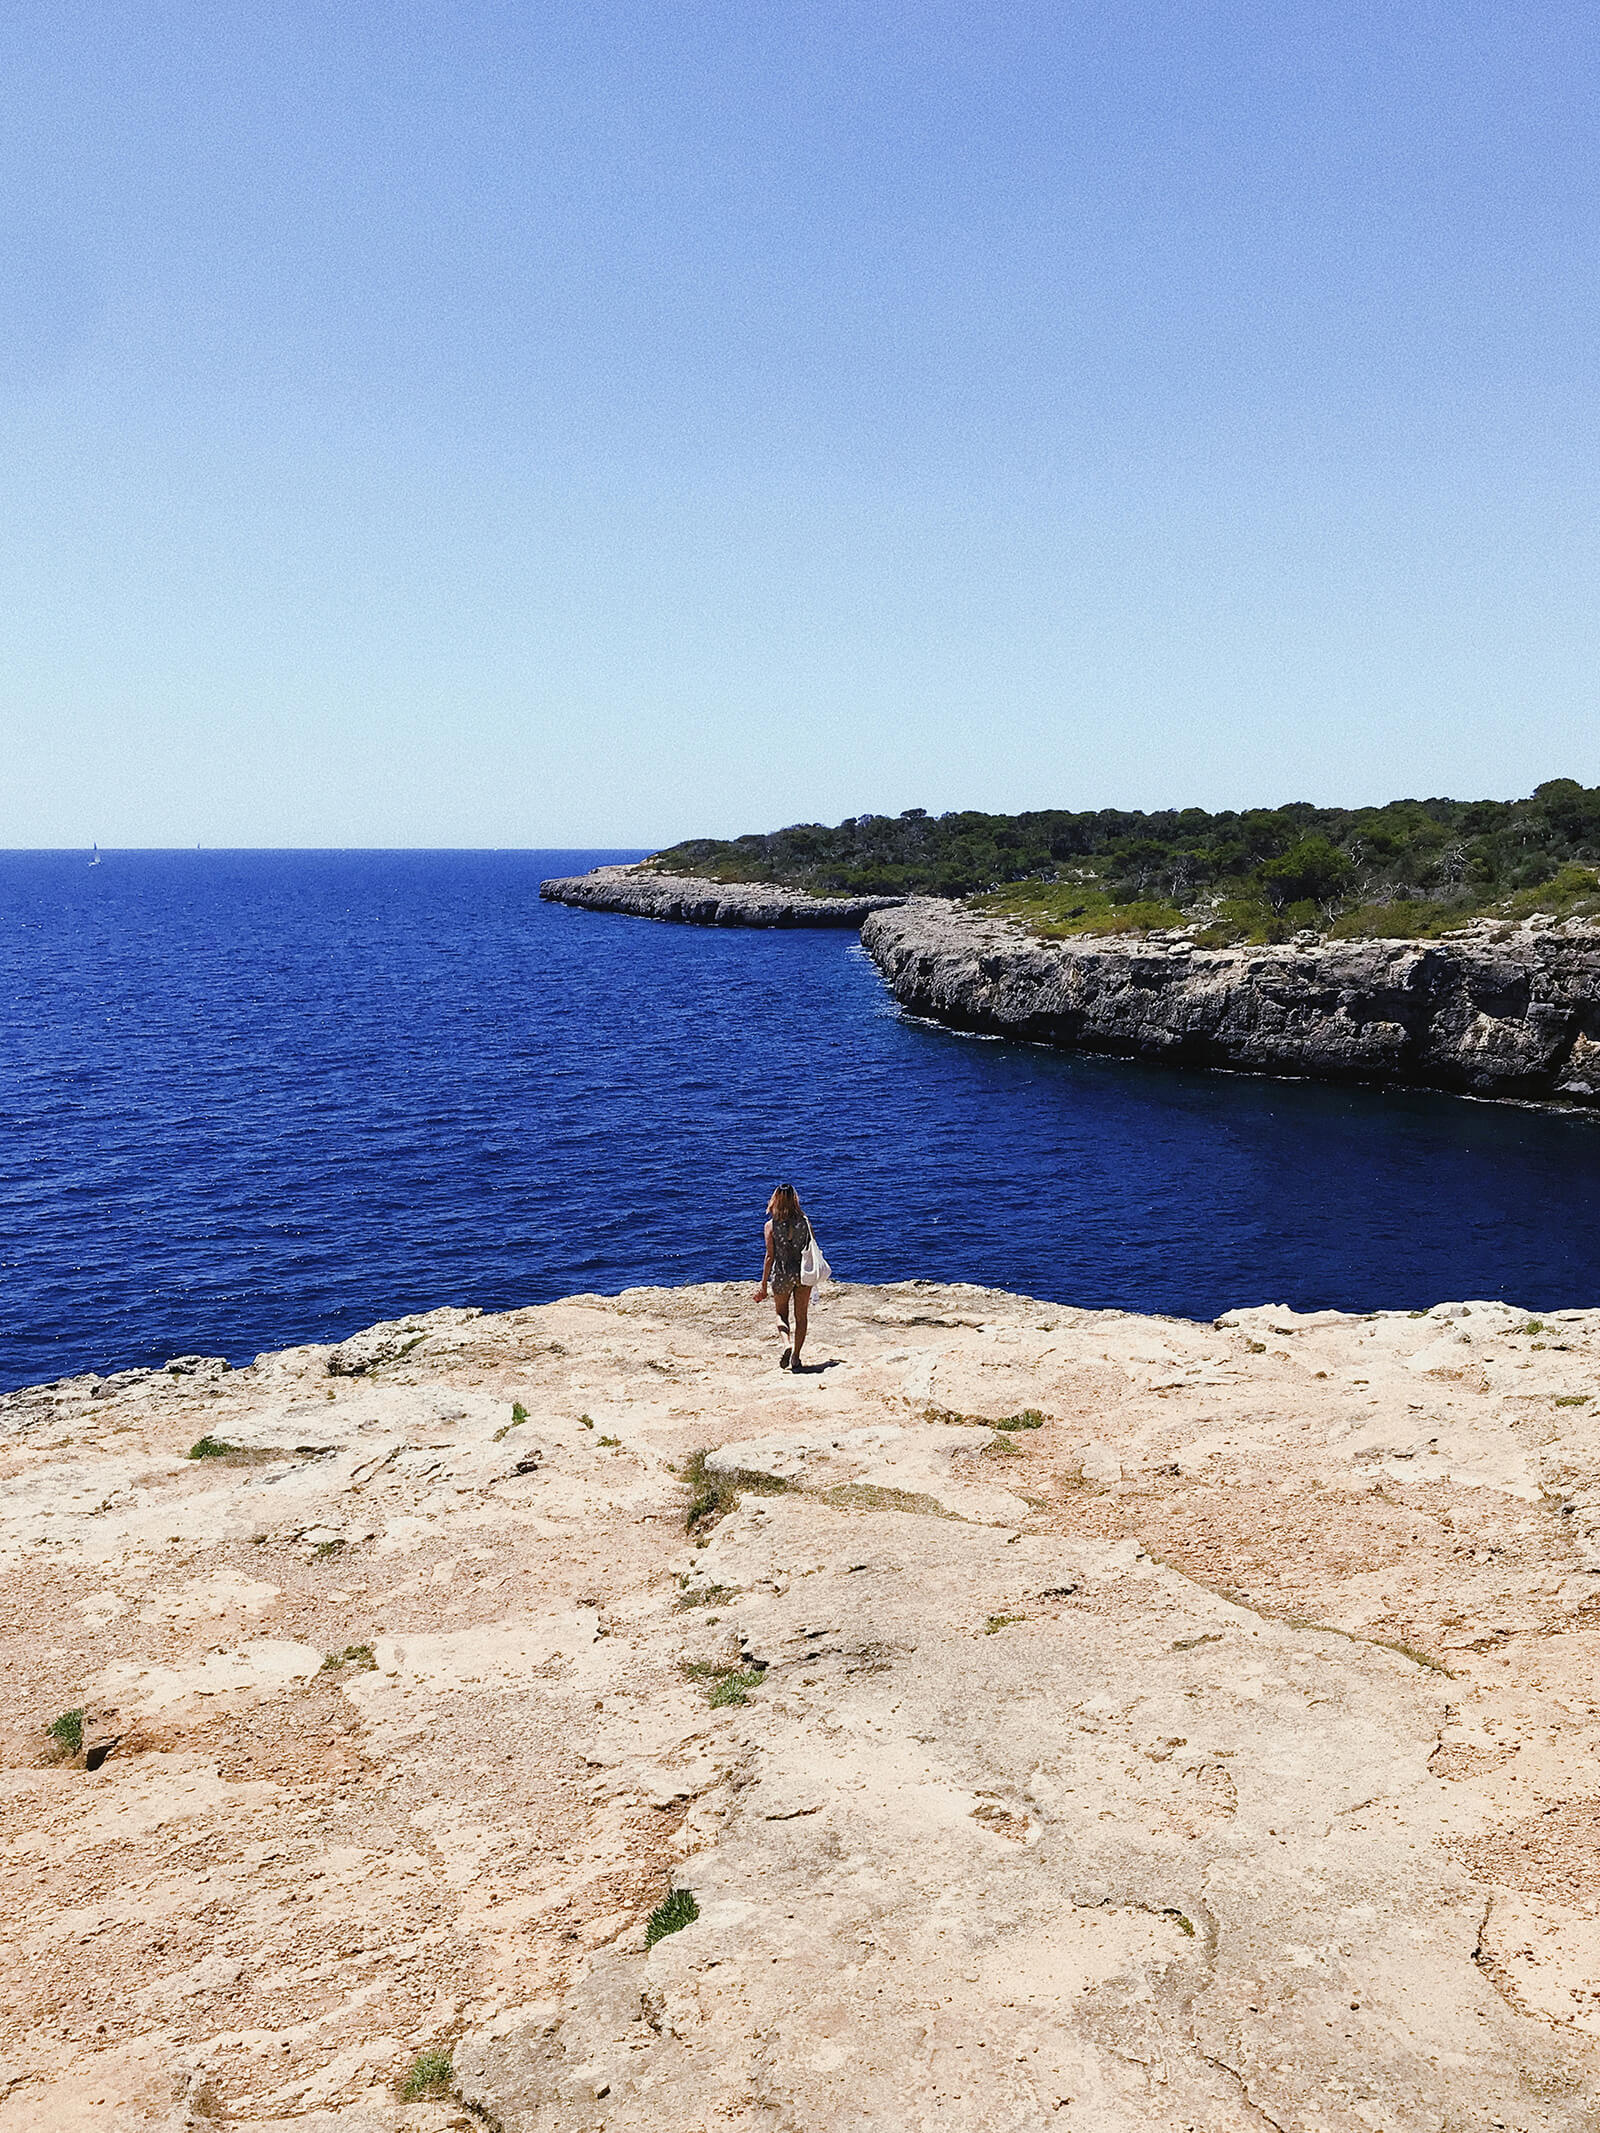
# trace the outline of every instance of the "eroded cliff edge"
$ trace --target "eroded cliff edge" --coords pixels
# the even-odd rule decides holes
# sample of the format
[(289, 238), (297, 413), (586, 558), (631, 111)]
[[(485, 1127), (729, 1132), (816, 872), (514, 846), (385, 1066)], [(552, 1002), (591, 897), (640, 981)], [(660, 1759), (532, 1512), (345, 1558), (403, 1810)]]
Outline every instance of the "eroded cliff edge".
[(818, 897), (783, 887), (734, 883), (657, 873), (628, 866), (600, 867), (583, 876), (553, 878), (541, 883), (541, 898), (585, 909), (698, 925), (761, 928), (856, 928), (874, 911), (898, 906), (905, 899), (892, 897)]
[[(826, 1291), (814, 1308), (810, 1375), (778, 1375), (770, 1316), (736, 1284), (585, 1297), (495, 1316), (446, 1310), (229, 1370), (199, 1357), (0, 1400), (0, 1689), (6, 1934), (0, 1952), (0, 2129), (14, 2133), (246, 2126), (292, 2133), (441, 2133), (470, 2123), (514, 2133), (927, 2133), (1374, 2133), (1591, 2133), (1600, 2078), (1600, 1691), (1600, 1314), (1475, 1303), (1361, 1316), (1254, 1308), (1205, 1325), (1075, 1309), (970, 1287), (911, 1284)], [(648, 1946), (646, 1922), (672, 1886), (682, 1928)], [(45, 1728), (80, 1710), (75, 1748)]]
[(1357, 940), (1206, 950), (1181, 937), (1099, 936), (1041, 940), (1016, 923), (921, 897), (863, 922), (862, 943), (904, 1009), (952, 1027), (1172, 1063), (1351, 1081), (1428, 1086), (1502, 1098), (1550, 1099), (1600, 1106), (1600, 930), (1584, 923), (1480, 927), (1441, 941)]

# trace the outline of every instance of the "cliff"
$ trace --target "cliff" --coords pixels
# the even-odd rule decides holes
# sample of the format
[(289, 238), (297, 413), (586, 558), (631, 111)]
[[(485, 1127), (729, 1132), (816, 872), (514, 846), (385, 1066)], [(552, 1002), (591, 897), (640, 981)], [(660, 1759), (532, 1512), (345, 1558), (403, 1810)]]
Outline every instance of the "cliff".
[(541, 897), (586, 909), (703, 925), (767, 928), (816, 927), (858, 927), (871, 912), (896, 906), (905, 899), (889, 897), (814, 897), (797, 890), (660, 874), (625, 866), (599, 867), (586, 876), (550, 879), (541, 884)]
[(1496, 1097), (1557, 1098), (1584, 1105), (1600, 1105), (1600, 930), (1582, 923), (1483, 927), (1436, 942), (1361, 940), (1207, 950), (1174, 936), (1035, 938), (1018, 924), (931, 899), (868, 917), (861, 939), (895, 997), (908, 1011), (957, 1028), (1167, 1062), (1344, 1080), (1423, 1085)]
[(765, 2126), (845, 2133), (1229, 2133), (1272, 2125), (1291, 2133), (1583, 2133), (1600, 2089), (1600, 1890), (1594, 1774), (1600, 1629), (1600, 1313), (1467, 1304), (1359, 1317), (1253, 1308), (1205, 1325), (1074, 1309), (969, 1287), (908, 1283), (822, 1292), (802, 1379), (776, 1372), (776, 1330), (745, 1284), (581, 1297), (497, 1316), (446, 1310), (228, 1369), (200, 1356), (0, 1399), (0, 1842), (9, 1892), (0, 1966), (0, 2123), (11, 2133), (245, 2125), (335, 2133), (686, 2133)]

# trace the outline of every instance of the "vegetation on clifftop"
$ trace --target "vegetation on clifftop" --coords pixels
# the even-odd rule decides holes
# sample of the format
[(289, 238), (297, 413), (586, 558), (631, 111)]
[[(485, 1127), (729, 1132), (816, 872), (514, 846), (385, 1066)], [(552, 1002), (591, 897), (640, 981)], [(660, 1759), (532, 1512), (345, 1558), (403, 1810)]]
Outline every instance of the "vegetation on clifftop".
[(1399, 800), (1374, 808), (1322, 809), (1305, 802), (1239, 812), (1042, 810), (1011, 816), (968, 812), (855, 817), (833, 828), (812, 824), (729, 840), (691, 839), (654, 856), (663, 872), (787, 886), (821, 894), (926, 894), (975, 898), (1051, 934), (1184, 927), (1211, 941), (1283, 939), (1304, 928), (1337, 935), (1428, 937), (1479, 915), (1600, 915), (1600, 790), (1560, 778), (1515, 801)]

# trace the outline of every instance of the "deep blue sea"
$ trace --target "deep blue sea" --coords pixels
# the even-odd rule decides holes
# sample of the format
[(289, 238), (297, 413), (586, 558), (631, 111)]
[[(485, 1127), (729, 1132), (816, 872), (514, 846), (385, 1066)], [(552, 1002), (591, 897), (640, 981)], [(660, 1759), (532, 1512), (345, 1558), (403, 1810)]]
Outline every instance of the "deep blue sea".
[(795, 1180), (842, 1279), (961, 1278), (1070, 1302), (1208, 1317), (1243, 1303), (1370, 1308), (1499, 1295), (1536, 1309), (1600, 1302), (1600, 1123), (1535, 1110), (1143, 1067), (953, 1036), (900, 1020), (851, 933), (697, 930), (542, 905), (540, 879), (625, 855), (586, 852), (222, 853), (0, 854), (1, 1386), (203, 1352), (240, 1359), (442, 1303), (497, 1307), (637, 1284), (756, 1276), (764, 1198), (780, 1176)]

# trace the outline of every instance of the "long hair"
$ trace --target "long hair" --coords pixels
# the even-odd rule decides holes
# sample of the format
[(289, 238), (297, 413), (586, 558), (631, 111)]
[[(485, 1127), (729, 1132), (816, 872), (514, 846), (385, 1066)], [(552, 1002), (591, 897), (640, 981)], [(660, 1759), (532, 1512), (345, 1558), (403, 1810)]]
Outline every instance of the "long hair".
[(793, 1184), (780, 1182), (770, 1197), (766, 1210), (768, 1216), (783, 1219), (793, 1219), (801, 1215), (803, 1211)]

